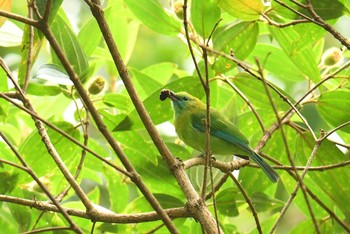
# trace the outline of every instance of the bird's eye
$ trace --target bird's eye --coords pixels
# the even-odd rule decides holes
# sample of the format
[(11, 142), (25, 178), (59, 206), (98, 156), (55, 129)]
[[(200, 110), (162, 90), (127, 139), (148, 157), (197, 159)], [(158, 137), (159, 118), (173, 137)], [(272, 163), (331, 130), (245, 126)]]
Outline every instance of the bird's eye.
[(186, 97), (183, 97), (184, 102), (185, 101), (190, 100)]

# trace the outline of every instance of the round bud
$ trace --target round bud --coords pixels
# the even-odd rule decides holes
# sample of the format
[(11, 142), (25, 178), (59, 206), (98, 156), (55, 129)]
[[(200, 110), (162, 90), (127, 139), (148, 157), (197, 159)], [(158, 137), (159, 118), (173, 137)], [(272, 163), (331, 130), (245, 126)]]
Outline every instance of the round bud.
[(342, 63), (343, 59), (342, 51), (340, 49), (333, 47), (324, 52), (323, 56), (322, 57), (322, 61), (325, 66), (331, 66), (329, 67), (340, 65), (338, 64)]
[(174, 11), (178, 18), (183, 19), (184, 17), (183, 8), (183, 4), (182, 2), (178, 2), (174, 4)]
[(100, 76), (96, 77), (95, 79), (90, 85), (88, 89), (89, 93), (95, 95), (100, 93), (104, 88), (105, 84), (105, 80)]

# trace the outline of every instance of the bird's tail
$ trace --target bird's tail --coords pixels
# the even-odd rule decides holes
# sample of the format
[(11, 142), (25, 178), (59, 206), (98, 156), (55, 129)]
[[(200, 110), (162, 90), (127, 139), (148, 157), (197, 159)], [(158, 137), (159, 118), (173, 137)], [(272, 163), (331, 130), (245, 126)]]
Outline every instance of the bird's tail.
[(277, 182), (279, 176), (275, 170), (256, 153), (252, 151), (251, 153), (252, 157), (252, 158), (263, 170), (272, 182)]

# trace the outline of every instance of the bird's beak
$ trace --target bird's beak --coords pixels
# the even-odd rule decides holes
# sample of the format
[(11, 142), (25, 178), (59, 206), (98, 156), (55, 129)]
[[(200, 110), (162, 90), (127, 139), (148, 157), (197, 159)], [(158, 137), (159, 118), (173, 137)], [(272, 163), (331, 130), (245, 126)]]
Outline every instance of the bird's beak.
[(175, 93), (169, 90), (169, 92), (168, 96), (172, 101), (176, 101), (180, 99), (175, 95)]

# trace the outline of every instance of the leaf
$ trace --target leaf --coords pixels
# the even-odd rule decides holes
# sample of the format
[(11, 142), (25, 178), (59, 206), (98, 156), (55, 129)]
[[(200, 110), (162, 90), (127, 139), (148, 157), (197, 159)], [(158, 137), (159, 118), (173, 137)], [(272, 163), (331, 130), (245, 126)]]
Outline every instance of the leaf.
[(62, 91), (60, 87), (55, 86), (51, 86), (38, 83), (29, 83), (28, 87), (27, 88), (27, 94), (29, 94), (37, 96), (55, 96), (61, 93), (62, 93)]
[(269, 196), (264, 193), (260, 192), (257, 192), (253, 194), (251, 198), (254, 206), (256, 208), (257, 212), (264, 212), (268, 211), (282, 208), (284, 206), (284, 202), (280, 200)]
[(192, 0), (191, 7), (191, 21), (195, 29), (204, 39), (209, 37), (214, 28), (216, 23), (219, 21), (221, 12), (215, 0), (208, 0), (204, 1), (200, 0)]
[[(23, 35), (23, 31), (15, 24), (8, 20), (4, 22), (0, 28), (0, 46), (3, 47), (12, 47), (21, 45)], [(0, 19), (1, 21), (1, 16)]]
[[(338, 18), (343, 15), (346, 10), (344, 4), (337, 0), (321, 0), (323, 1), (315, 0), (311, 0), (311, 4), (315, 12), (324, 20), (329, 20)], [(283, 17), (287, 19), (298, 19), (300, 16), (294, 13), (288, 9), (282, 6), (274, 1), (271, 2), (272, 10), (276, 15), (276, 19)], [(280, 1), (297, 11), (312, 18), (313, 18), (308, 10), (300, 7), (288, 0), (282, 0)], [(302, 4), (307, 4), (307, 0), (298, 0)]]
[(150, 140), (142, 136), (138, 133), (134, 131), (123, 131), (114, 133), (115, 138), (121, 146), (121, 147), (132, 163), (136, 168), (143, 167), (145, 163), (151, 163), (155, 165), (159, 164), (158, 163), (157, 158), (158, 153), (156, 149)]
[(107, 8), (105, 12), (107, 22), (109, 27), (111, 31), (116, 44), (118, 45), (118, 49), (123, 59), (124, 63), (128, 62), (133, 52), (134, 46), (135, 46), (138, 34), (140, 23), (137, 19), (129, 19), (130, 12), (125, 6), (121, 8), (121, 4), (114, 3), (111, 7)]
[(102, 36), (101, 32), (99, 28), (95, 18), (91, 16), (91, 18), (81, 29), (78, 34), (77, 38), (84, 51), (86, 56), (89, 57), (94, 51), (98, 46), (101, 40)]
[[(345, 9), (343, 4), (340, 1), (336, 0), (321, 0), (323, 1), (315, 0), (311, 0), (311, 3), (316, 13), (324, 20), (336, 19), (337, 18), (343, 15)], [(311, 15), (308, 10), (302, 8), (301, 12), (311, 17)]]
[(30, 226), (32, 217), (31, 212), (31, 208), (29, 207), (24, 206), (9, 202), (7, 204), (10, 210), (12, 215), (16, 221), (18, 226), (18, 229), (16, 229), (20, 232), (23, 232), (28, 231)]
[(137, 91), (138, 91), (138, 95), (142, 98), (140, 99), (145, 99), (149, 94), (154, 92), (156, 90), (161, 88), (162, 86), (162, 84), (160, 83), (152, 77), (150, 77), (146, 75), (138, 70), (134, 68), (130, 68), (129, 71), (131, 77), (134, 82), (134, 85)]
[[(350, 175), (346, 167), (340, 167), (329, 170), (325, 170), (321, 173), (318, 171), (309, 171), (308, 174), (311, 178), (329, 197), (338, 207), (345, 215), (346, 219), (350, 219), (350, 206), (344, 206), (344, 201), (348, 201), (350, 198), (350, 189), (348, 186), (344, 186), (350, 179)], [(322, 166), (331, 165), (346, 161), (348, 160), (348, 156), (341, 152), (334, 143), (326, 139), (322, 143), (317, 152), (312, 162), (311, 166)], [(301, 135), (297, 138), (296, 147), (296, 154), (301, 163), (301, 165), (305, 165), (310, 156), (315, 144), (313, 139), (310, 134), (306, 133)]]
[(251, 63), (255, 63), (255, 58), (259, 58), (259, 61), (264, 62), (264, 69), (270, 72), (276, 77), (283, 80), (292, 81), (301, 81), (305, 80), (305, 78), (302, 70), (299, 69), (290, 59), (283, 50), (275, 46), (268, 44), (257, 44), (251, 54), (249, 55), (248, 59)]
[[(350, 90), (346, 89), (339, 89), (334, 91), (325, 92), (320, 95), (317, 102), (317, 108), (321, 116), (329, 123), (334, 127), (336, 127), (349, 121), (350, 121)], [(350, 133), (350, 126), (348, 125), (339, 130), (343, 131)]]
[[(8, 90), (8, 80), (6, 72), (1, 68), (0, 71), (0, 92), (7, 92)], [(2, 98), (0, 98), (0, 118), (5, 117), (8, 115), (9, 107), (10, 107), (9, 102)]]
[[(0, 0), (0, 10), (10, 12), (11, 10), (11, 6), (12, 0)], [(0, 28), (4, 23), (5, 21), (6, 23), (7, 18), (3, 17), (0, 17)]]
[(302, 36), (297, 31), (290, 27), (284, 28), (269, 27), (270, 31), (272, 35), (278, 42), (281, 47), (294, 64), (301, 70), (306, 78), (316, 83), (320, 80), (320, 74), (315, 58), (312, 48), (308, 47), (301, 47), (300, 44), (301, 41), (304, 41)]
[(227, 12), (231, 15), (238, 18), (238, 19), (246, 21), (252, 21), (257, 20), (259, 19), (262, 12), (263, 12), (264, 8), (263, 2), (260, 0), (217, 0), (218, 4), (223, 10)]
[(230, 217), (234, 217), (239, 215), (239, 213), (236, 202), (236, 197), (239, 196), (240, 198), (240, 195), (237, 188), (229, 188), (219, 192), (216, 197), (216, 202), (218, 209), (219, 212), (224, 215)]
[(174, 36), (181, 32), (182, 25), (180, 21), (176, 19), (175, 15), (170, 16), (159, 3), (158, 1), (150, 0), (145, 1), (133, 0), (125, 0), (125, 2), (137, 18), (141, 20), (143, 24), (144, 24), (151, 29), (159, 33), (171, 36)]
[[(21, 61), (18, 73), (19, 81), (21, 87), (24, 83), (24, 78), (26, 77), (27, 69), (27, 60), (31, 60), (31, 65), (35, 64), (36, 58), (38, 57), (43, 41), (43, 36), (42, 32), (35, 28), (34, 27), (34, 32), (33, 45), (31, 57), (29, 57), (30, 39), (30, 27), (27, 23), (24, 28), (21, 49), (22, 47), (21, 54)], [(59, 8), (64, 0), (55, 0), (51, 4), (49, 23), (51, 25), (53, 19), (55, 18)], [(41, 15), (43, 15), (46, 8), (47, 0), (37, 0), (35, 3)], [(37, 14), (33, 14), (34, 19), (38, 20)]]
[[(19, 152), (27, 163), (36, 174), (39, 177), (45, 176), (49, 178), (49, 186), (52, 193), (60, 192), (68, 184), (59, 171), (58, 167), (49, 154), (44, 144), (41, 140), (41, 137), (38, 132), (34, 131), (24, 142), (19, 148)], [(48, 129), (48, 134), (52, 143), (63, 161), (69, 169), (75, 170), (79, 159), (80, 159), (81, 149), (65, 137), (53, 130)], [(79, 130), (75, 128), (72, 124), (65, 122), (60, 122), (55, 124), (59, 128), (78, 140), (81, 138)], [(20, 183), (24, 184), (32, 181), (32, 178), (24, 177), (20, 177)]]
[[(64, 15), (61, 13), (56, 16), (52, 22), (51, 29), (59, 45), (63, 52), (67, 57), (68, 60), (73, 67), (74, 71), (80, 76), (87, 70), (89, 66), (88, 61), (83, 49), (80, 45), (76, 36), (70, 27), (64, 19)], [(52, 58), (54, 63), (58, 65), (62, 65), (56, 54), (52, 50)]]
[[(254, 78), (250, 75), (245, 73), (240, 73), (236, 75), (233, 81), (236, 86), (246, 95), (256, 108), (257, 107), (272, 110), (272, 109), (268, 95), (266, 93), (263, 82)], [(289, 105), (281, 99), (281, 98), (272, 88), (268, 88), (270, 89), (271, 96), (274, 103), (278, 109), (278, 111), (285, 110), (289, 110)], [(294, 104), (294, 100), (281, 90), (272, 84), (270, 84), (278, 90), (282, 92), (282, 94), (286, 96)], [(274, 115), (272, 111), (271, 114)]]
[[(243, 60), (249, 55), (254, 48), (256, 44), (259, 34), (259, 27), (257, 23), (253, 22), (242, 22), (237, 24), (236, 23), (232, 23), (219, 28), (216, 30), (213, 36), (213, 45), (215, 50), (221, 51), (227, 54), (231, 54), (231, 51), (237, 59)], [(219, 57), (215, 63), (214, 66), (216, 72), (220, 72), (230, 70), (237, 65), (225, 58)]]
[(150, 77), (153, 77), (155, 80), (163, 85), (175, 74), (178, 68), (178, 65), (174, 63), (166, 62), (162, 62), (164, 63), (160, 63), (154, 64), (143, 69), (142, 70), (141, 72), (146, 75)]
[(53, 84), (68, 85), (73, 85), (72, 81), (70, 80), (68, 75), (67, 74), (64, 69), (63, 70), (60, 66), (53, 64), (42, 64), (38, 69), (34, 75), (33, 78), (40, 79), (46, 81)]
[(102, 101), (107, 105), (115, 108), (122, 112), (126, 112), (129, 111), (132, 106), (132, 105), (131, 101), (129, 97), (125, 95), (114, 93), (107, 93), (102, 97)]
[(117, 213), (122, 213), (126, 207), (128, 203), (129, 197), (129, 190), (127, 184), (120, 175), (116, 174), (114, 170), (109, 167), (105, 166), (103, 168), (103, 174), (106, 181), (106, 188), (109, 194), (109, 198), (111, 205), (111, 210)]

